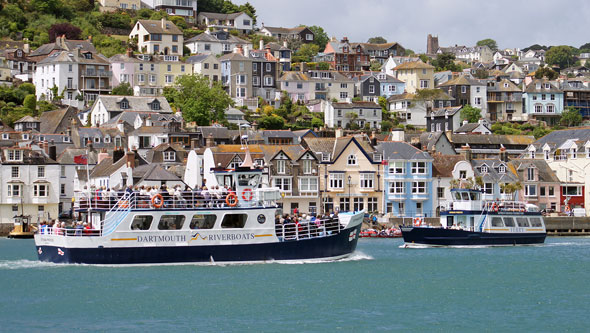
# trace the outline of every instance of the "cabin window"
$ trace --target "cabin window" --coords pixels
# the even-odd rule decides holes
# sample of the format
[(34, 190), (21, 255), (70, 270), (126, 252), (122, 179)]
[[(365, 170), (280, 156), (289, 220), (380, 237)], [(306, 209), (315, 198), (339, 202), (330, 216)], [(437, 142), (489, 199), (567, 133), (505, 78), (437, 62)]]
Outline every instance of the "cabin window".
[(149, 230), (152, 222), (153, 220), (153, 216), (135, 216), (132, 222), (131, 226), (131, 230)]
[(190, 229), (211, 229), (213, 228), (216, 221), (217, 217), (216, 215), (194, 215), (190, 223)]
[(166, 215), (161, 217), (158, 226), (158, 230), (178, 230), (182, 228), (185, 219), (185, 215)]
[(527, 218), (525, 217), (518, 217), (517, 216), (516, 221), (519, 227), (528, 227), (530, 226)]
[(503, 220), (504, 218), (504, 223), (506, 227), (515, 227), (514, 219), (511, 217), (504, 217)]
[(492, 227), (504, 227), (504, 223), (502, 222), (502, 218), (500, 217), (493, 217), (491, 223), (492, 223)]
[(221, 226), (223, 228), (244, 228), (245, 225), (248, 217), (247, 214), (226, 214), (223, 219)]
[(529, 220), (532, 227), (542, 227), (543, 225), (540, 218), (538, 217), (531, 217)]

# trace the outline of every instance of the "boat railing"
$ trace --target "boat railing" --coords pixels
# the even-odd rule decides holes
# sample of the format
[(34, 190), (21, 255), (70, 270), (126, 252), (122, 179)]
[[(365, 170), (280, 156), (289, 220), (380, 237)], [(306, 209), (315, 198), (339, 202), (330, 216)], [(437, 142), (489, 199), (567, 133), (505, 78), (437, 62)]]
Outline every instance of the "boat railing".
[(37, 232), (42, 235), (54, 235), (70, 237), (93, 236), (102, 236), (102, 231), (98, 229), (85, 229), (61, 227), (55, 227), (47, 226), (39, 229)]
[(343, 228), (338, 219), (336, 218), (332, 218), (328, 219), (317, 219), (313, 221), (300, 221), (297, 223), (292, 222), (288, 223), (277, 223), (275, 226), (275, 232), (280, 241), (291, 241), (305, 239), (324, 237), (336, 234), (338, 234)]
[(114, 194), (106, 194), (96, 193), (89, 197), (88, 193), (80, 192), (76, 193), (75, 202), (75, 209), (80, 212), (88, 210), (117, 211), (121, 208), (127, 208), (131, 210), (164, 209), (169, 210), (203, 208), (229, 208), (276, 207), (279, 199), (276, 194), (276, 190), (272, 189), (256, 189), (252, 197), (244, 196), (233, 193), (215, 193), (191, 191), (179, 191), (172, 194), (167, 193), (149, 194), (142, 194), (139, 192), (125, 192)]
[(467, 209), (474, 210), (479, 210), (491, 212), (496, 212), (500, 211), (505, 212), (522, 212), (527, 211), (527, 203), (519, 201), (497, 200), (475, 201), (459, 201), (455, 200), (453, 201), (448, 201), (442, 202), (440, 206), (442, 211), (463, 210)]

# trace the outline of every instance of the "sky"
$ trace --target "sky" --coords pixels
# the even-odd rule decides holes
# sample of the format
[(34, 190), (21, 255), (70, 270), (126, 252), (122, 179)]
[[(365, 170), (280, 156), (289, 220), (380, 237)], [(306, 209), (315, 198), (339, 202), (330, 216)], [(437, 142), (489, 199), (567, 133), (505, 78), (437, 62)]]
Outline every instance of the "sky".
[[(370, 37), (381, 36), (390, 42), (396, 42), (419, 53), (425, 52), (427, 35), (431, 34), (439, 37), (439, 46), (463, 45), (472, 46), (478, 41), (487, 38), (496, 40), (499, 48), (524, 48), (533, 44), (550, 45), (569, 45), (578, 47), (590, 41), (590, 24), (586, 17), (590, 14), (590, 1), (586, 0), (455, 0), (259, 0), (247, 0), (256, 8), (258, 17), (257, 25), (292, 27), (300, 25), (316, 25), (322, 27), (330, 37), (334, 36), (340, 39), (345, 35), (352, 42), (366, 42)], [(245, 0), (233, 0), (237, 4), (244, 4)]]

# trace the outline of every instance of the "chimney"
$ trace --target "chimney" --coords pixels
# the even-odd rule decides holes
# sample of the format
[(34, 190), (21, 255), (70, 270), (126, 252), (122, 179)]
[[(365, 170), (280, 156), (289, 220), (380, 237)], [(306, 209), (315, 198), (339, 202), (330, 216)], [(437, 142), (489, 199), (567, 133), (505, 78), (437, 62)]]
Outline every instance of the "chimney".
[(135, 168), (135, 153), (131, 151), (130, 151), (126, 153), (127, 167), (132, 169)]
[(342, 137), (343, 135), (343, 129), (340, 127), (336, 129), (335, 133), (335, 137), (338, 138)]
[(133, 55), (133, 50), (131, 48), (127, 48), (126, 53), (127, 57), (131, 58)]
[(166, 30), (166, 20), (167, 19), (163, 18), (161, 20), (161, 28), (164, 30)]
[(286, 48), (288, 48), (288, 44), (286, 40), (284, 41), (283, 42), (283, 46)]
[(119, 120), (117, 123), (117, 129), (120, 131), (118, 132), (124, 133), (124, 124), (122, 120)]
[(259, 49), (262, 50), (264, 49), (264, 41), (262, 38), (259, 42)]
[(244, 53), (243, 55), (247, 57), (249, 57), (249, 47), (246, 43), (246, 45), (244, 45)]
[(68, 126), (66, 130), (66, 134), (70, 139), (72, 135), (72, 132), (71, 127)]
[(117, 149), (113, 151), (113, 164), (117, 162), (122, 158), (125, 156), (125, 151), (122, 149)]
[(191, 149), (196, 149), (198, 146), (198, 139), (191, 139)]
[(508, 155), (505, 147), (501, 147), (500, 150), (499, 156), (500, 160), (504, 162), (508, 162)]
[(25, 43), (23, 46), (23, 52), (28, 55), (30, 51), (30, 47), (29, 43)]
[(87, 39), (88, 42), (92, 44), (93, 40), (91, 35), (89, 35)]
[(243, 48), (241, 44), (239, 45), (238, 46), (238, 53), (244, 55)]
[(470, 145), (466, 145), (461, 147), (460, 154), (465, 160), (470, 161), (472, 160), (472, 152), (469, 146)]
[(478, 123), (479, 124), (483, 124), (483, 118), (479, 118)]
[(98, 159), (97, 163), (100, 163), (105, 159), (109, 157), (109, 154), (105, 152), (102, 152), (98, 154)]
[(213, 136), (214, 135), (210, 134), (209, 135), (206, 139), (206, 147), (211, 147), (215, 146), (214, 139), (213, 140)]
[(47, 141), (44, 141), (43, 143), (43, 147), (46, 154), (49, 155), (49, 145)]
[(405, 141), (405, 133), (403, 129), (399, 128), (393, 128), (391, 134), (391, 141), (397, 141), (401, 142)]
[(468, 120), (464, 119), (466, 120), (463, 120), (462, 125), (464, 125), (468, 124)]

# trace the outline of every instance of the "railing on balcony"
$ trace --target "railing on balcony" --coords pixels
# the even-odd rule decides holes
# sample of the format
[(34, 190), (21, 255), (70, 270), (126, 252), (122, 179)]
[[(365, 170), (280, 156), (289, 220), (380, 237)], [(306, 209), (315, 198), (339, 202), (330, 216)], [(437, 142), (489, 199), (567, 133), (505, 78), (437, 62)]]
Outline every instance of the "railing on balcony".
[(110, 71), (106, 71), (88, 70), (85, 70), (81, 71), (81, 76), (84, 77), (90, 76), (97, 77), (110, 77), (112, 76), (112, 72)]

